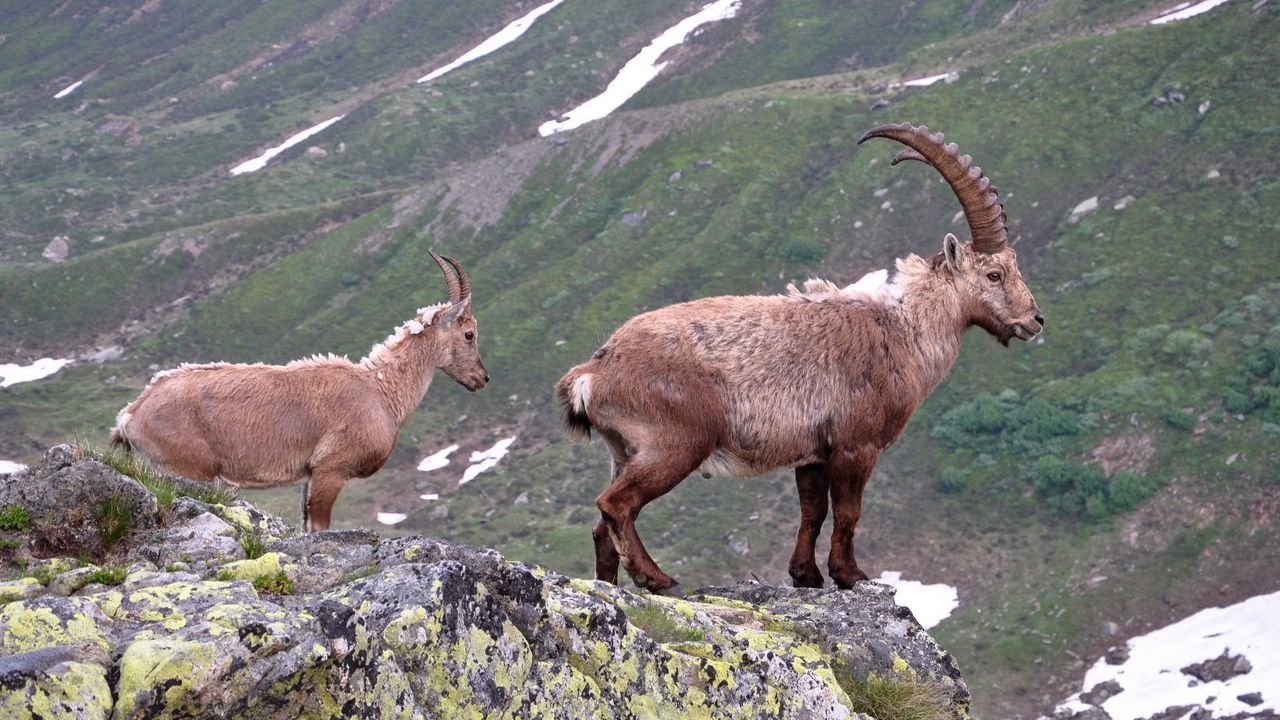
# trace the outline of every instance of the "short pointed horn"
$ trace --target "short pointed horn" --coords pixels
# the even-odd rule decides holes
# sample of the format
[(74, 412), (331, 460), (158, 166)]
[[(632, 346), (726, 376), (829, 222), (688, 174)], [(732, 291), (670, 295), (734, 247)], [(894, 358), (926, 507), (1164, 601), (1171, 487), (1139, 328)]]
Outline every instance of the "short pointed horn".
[(440, 268), (445, 277), (448, 286), (449, 300), (451, 304), (459, 302), (463, 296), (461, 289), (459, 278), (455, 276), (456, 266), (450, 261), (446, 264), (447, 258), (443, 258), (432, 251), (428, 250), (429, 254)]
[(452, 258), (445, 256), (443, 259), (451, 265), (457, 273), (460, 286), (460, 299), (467, 298), (471, 296), (471, 286), (468, 275), (460, 263)]
[(873, 137), (880, 137), (897, 141), (911, 148), (896, 154), (891, 164), (895, 165), (902, 160), (915, 160), (927, 163), (939, 171), (959, 200), (970, 229), (974, 250), (986, 253), (996, 252), (1006, 246), (1008, 233), (1005, 223), (1007, 217), (996, 188), (967, 155), (961, 156), (955, 144), (944, 144), (943, 133), (931, 134), (926, 126), (913, 126), (907, 123), (878, 126), (868, 131), (858, 140), (859, 144)]

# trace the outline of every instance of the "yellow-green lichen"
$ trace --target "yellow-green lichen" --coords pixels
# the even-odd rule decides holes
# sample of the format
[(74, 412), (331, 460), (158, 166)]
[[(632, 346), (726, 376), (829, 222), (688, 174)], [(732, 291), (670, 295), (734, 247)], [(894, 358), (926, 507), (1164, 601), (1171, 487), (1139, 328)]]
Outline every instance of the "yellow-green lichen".
[(30, 577), (24, 577), (12, 581), (0, 582), (0, 604), (28, 598), (38, 593), (42, 586), (36, 578)]
[(268, 552), (257, 558), (235, 561), (224, 564), (219, 570), (219, 579), (227, 578), (233, 580), (241, 580), (251, 582), (260, 576), (273, 576), (282, 571), (291, 575), (291, 571), (296, 571), (296, 566), (292, 564), (285, 564), (281, 562), (282, 556), (275, 552)]
[(65, 619), (46, 606), (33, 606), (24, 601), (13, 602), (0, 607), (0, 654), (14, 654), (57, 645), (79, 644), (87, 642), (96, 644), (105, 650), (109, 649), (109, 644), (95, 616), (101, 617), (101, 612), (90, 600), (83, 598), (65, 598)]
[(0, 717), (24, 720), (31, 718), (46, 718), (65, 717), (70, 713), (87, 720), (106, 719), (111, 712), (113, 700), (106, 676), (106, 669), (99, 665), (72, 661), (60, 664), (55, 674), (42, 674), (39, 678), (26, 677), (24, 687), (7, 687), (0, 695)]
[(133, 642), (124, 651), (119, 662), (118, 701), (114, 712), (121, 717), (130, 717), (144, 706), (163, 707), (170, 711), (167, 715), (193, 715), (199, 712), (190, 698), (192, 691), (214, 672), (218, 663), (218, 654), (214, 642), (183, 641), (170, 639), (158, 639)]

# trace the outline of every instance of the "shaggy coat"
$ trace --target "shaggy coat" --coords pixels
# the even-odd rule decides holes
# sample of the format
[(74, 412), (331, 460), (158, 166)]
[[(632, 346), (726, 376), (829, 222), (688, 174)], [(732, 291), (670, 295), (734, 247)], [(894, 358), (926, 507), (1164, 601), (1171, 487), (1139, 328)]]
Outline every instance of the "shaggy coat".
[(610, 450), (614, 477), (596, 501), (603, 517), (594, 532), (598, 578), (616, 583), (619, 560), (639, 586), (657, 592), (672, 592), (677, 584), (650, 559), (633, 526), (640, 509), (697, 470), (706, 475), (753, 476), (780, 468), (795, 468), (803, 515), (789, 571), (798, 586), (822, 586), (822, 577), (813, 558), (815, 540), (827, 513), (828, 491), (837, 512), (828, 569), (840, 588), (866, 578), (853, 557), (853, 530), (860, 515), (862, 491), (880, 453), (898, 438), (914, 411), (954, 364), (964, 332), (973, 324), (984, 328), (1006, 345), (1013, 336), (1028, 340), (1043, 328), (1039, 308), (1021, 278), (1013, 249), (1002, 243), (982, 252), (948, 234), (941, 253), (928, 260), (913, 255), (899, 261), (891, 283), (882, 270), (845, 289), (816, 279), (786, 295), (715, 297), (674, 305), (634, 317), (617, 330), (589, 361), (573, 368), (557, 383), (556, 394), (570, 431), (582, 437), (596, 429)]
[(348, 479), (368, 477), (384, 465), (395, 446), (399, 429), (424, 397), (437, 367), (471, 391), (479, 390), (489, 380), (476, 344), (476, 323), (470, 312), (469, 283), (466, 297), (442, 264), (450, 284), (451, 302), (424, 308), (357, 363), (333, 355), (297, 360), (284, 365), (218, 363), (183, 366), (156, 374), (139, 397), (120, 411), (111, 437), (115, 443), (142, 451), (165, 470), (201, 481), (221, 480), (237, 486), (264, 487), (303, 483), (302, 522), (309, 532), (328, 528), (333, 503)]

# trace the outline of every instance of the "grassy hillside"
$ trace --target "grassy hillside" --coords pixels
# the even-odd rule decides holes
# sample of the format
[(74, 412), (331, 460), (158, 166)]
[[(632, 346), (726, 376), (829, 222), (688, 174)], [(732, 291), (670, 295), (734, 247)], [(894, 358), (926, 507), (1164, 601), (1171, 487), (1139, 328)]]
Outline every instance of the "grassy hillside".
[[(115, 12), (67, 18), (19, 13), (0, 50), (0, 95), (4, 250), (0, 254), (0, 330), (13, 360), (122, 344), (124, 357), (0, 391), (0, 457), (23, 460), (76, 432), (100, 437), (154, 368), (210, 359), (284, 361), (322, 351), (362, 355), (415, 309), (445, 296), (428, 247), (457, 256), (471, 271), (490, 388), (472, 396), (440, 375), (383, 472), (344, 491), (335, 512), (340, 525), (372, 525), (375, 511), (411, 512), (397, 528), (483, 545), (579, 575), (590, 575), (594, 498), (608, 473), (605, 449), (564, 439), (549, 387), (636, 311), (719, 293), (781, 292), (788, 282), (816, 275), (847, 284), (907, 253), (935, 253), (946, 231), (961, 232), (951, 192), (921, 165), (889, 167), (890, 143), (853, 144), (868, 126), (904, 119), (946, 131), (1001, 187), (1023, 271), (1049, 321), (1042, 342), (1005, 349), (975, 330), (957, 365), (876, 470), (858, 540), (863, 566), (958, 586), (962, 608), (936, 632), (962, 663), (980, 717), (1033, 717), (1070, 692), (1091, 658), (1110, 644), (1193, 610), (1275, 588), (1280, 420), (1280, 290), (1271, 240), (1280, 225), (1280, 80), (1275, 76), (1280, 9), (1234, 2), (1185, 23), (1145, 26), (1160, 4), (1130, 3), (958, 4), (944, 1), (900, 4), (747, 3), (740, 18), (707, 28), (629, 111), (553, 139), (530, 139), (538, 122), (590, 95), (638, 48), (697, 4), (584, 2), (550, 14), (515, 45), (424, 88), (411, 81), (535, 5), (450, 11), (407, 2), (362, 20), (360, 3), (309, 6), (303, 27), (351, 17), (350, 31), (296, 48), (224, 91), (215, 81), (299, 28), (229, 3), (231, 21), (190, 23), (191, 37), (155, 57), (201, 56), (190, 75), (116, 68), (73, 109), (43, 111), (44, 99), (101, 63), (92, 44), (82, 57), (55, 57), (65, 38), (95, 30), (127, 49), (138, 22), (180, 23), (181, 17)], [(782, 583), (798, 512), (789, 475), (741, 481), (692, 479), (646, 510), (639, 527), (656, 559), (689, 587), (756, 576)], [(311, 144), (329, 152), (316, 159), (299, 147), (260, 174), (228, 179), (225, 169), (309, 124), (344, 111), (351, 114)], [(497, 469), (457, 488), (467, 454), (513, 434), (519, 439)], [(418, 474), (416, 461), (454, 442), (462, 446), (449, 470)], [(35, 262), (52, 234), (71, 237), (72, 258), (61, 264)], [(924, 88), (891, 87), (889, 81), (949, 70), (959, 77)], [(294, 518), (296, 488), (252, 496)], [(96, 132), (117, 115), (139, 121), (134, 135)], [(406, 32), (416, 12), (449, 29)], [(1096, 196), (1096, 209), (1076, 218), (1072, 209)]]

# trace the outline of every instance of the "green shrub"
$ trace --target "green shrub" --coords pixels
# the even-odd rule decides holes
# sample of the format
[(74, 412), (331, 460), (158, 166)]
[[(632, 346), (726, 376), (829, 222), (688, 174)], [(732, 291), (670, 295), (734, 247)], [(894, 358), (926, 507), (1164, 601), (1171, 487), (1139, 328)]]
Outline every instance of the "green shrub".
[(0, 530), (14, 530), (19, 531), (26, 530), (30, 525), (31, 521), (31, 517), (29, 513), (23, 506), (16, 504), (9, 504), (0, 509)]
[(1077, 414), (1054, 405), (1041, 397), (1025, 402), (1014, 392), (1006, 390), (998, 396), (983, 394), (946, 412), (932, 431), (933, 436), (945, 438), (953, 447), (979, 452), (996, 453), (1012, 456), (1029, 455), (1034, 456), (1054, 452), (1062, 439), (1079, 434), (1083, 426)]
[(1189, 430), (1195, 427), (1197, 420), (1195, 413), (1176, 409), (1170, 409), (1163, 412), (1162, 419), (1166, 425), (1174, 429), (1181, 430)]
[(947, 467), (942, 470), (937, 482), (937, 488), (942, 492), (948, 494), (955, 494), (963, 491), (967, 484), (967, 472), (954, 467)]
[(1114, 514), (1132, 511), (1159, 488), (1159, 482), (1128, 471), (1118, 471), (1109, 479), (1095, 466), (1063, 460), (1055, 456), (1045, 456), (1037, 460), (1032, 471), (1032, 482), (1037, 492), (1051, 509), (1061, 514), (1097, 521)]
[(120, 585), (128, 575), (127, 567), (123, 565), (108, 565), (97, 570), (88, 577), (88, 583), (97, 583), (105, 585)]
[(291, 594), (293, 590), (293, 584), (291, 580), (285, 572), (281, 570), (272, 575), (263, 575), (256, 577), (253, 581), (254, 588), (260, 593), (284, 595)]

